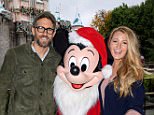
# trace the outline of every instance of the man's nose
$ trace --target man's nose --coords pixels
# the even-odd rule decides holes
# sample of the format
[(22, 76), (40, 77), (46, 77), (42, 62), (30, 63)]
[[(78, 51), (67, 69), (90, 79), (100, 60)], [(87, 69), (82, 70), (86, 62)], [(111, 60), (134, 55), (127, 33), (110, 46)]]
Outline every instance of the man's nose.
[(46, 29), (43, 33), (43, 35), (47, 36), (48, 32)]

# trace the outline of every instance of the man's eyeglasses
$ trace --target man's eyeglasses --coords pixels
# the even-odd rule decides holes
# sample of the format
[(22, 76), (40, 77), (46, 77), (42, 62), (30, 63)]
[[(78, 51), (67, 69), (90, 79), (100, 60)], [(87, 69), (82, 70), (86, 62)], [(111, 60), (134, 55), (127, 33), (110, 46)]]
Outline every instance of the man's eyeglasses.
[(44, 31), (46, 30), (48, 34), (54, 34), (52, 33), (56, 30), (53, 28), (46, 28), (42, 26), (34, 26), (34, 28), (36, 28), (38, 32), (42, 33), (46, 32)]

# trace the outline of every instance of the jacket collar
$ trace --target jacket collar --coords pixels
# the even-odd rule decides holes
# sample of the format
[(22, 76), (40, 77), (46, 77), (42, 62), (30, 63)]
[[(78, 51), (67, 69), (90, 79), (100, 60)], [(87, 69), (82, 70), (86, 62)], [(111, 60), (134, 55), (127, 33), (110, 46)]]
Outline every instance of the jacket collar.
[[(25, 48), (27, 52), (31, 55), (36, 55), (35, 51), (34, 53), (31, 46), (32, 42), (29, 43), (27, 43)], [(50, 58), (55, 55), (57, 54), (52, 46), (52, 44), (49, 49), (49, 51), (46, 57), (46, 58)]]

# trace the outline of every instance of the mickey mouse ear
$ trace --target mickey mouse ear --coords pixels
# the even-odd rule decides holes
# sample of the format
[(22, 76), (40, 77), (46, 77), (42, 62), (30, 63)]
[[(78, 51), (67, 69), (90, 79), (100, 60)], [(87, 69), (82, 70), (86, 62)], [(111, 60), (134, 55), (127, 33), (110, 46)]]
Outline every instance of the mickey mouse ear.
[(105, 79), (110, 78), (110, 77), (112, 74), (112, 66), (110, 65), (105, 65), (102, 69), (102, 74), (104, 78)]

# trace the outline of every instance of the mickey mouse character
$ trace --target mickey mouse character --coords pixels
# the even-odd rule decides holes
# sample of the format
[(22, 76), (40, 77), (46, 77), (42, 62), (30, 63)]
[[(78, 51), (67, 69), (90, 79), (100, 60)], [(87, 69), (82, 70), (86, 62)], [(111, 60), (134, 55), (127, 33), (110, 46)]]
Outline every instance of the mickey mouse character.
[(109, 74), (104, 76), (109, 76), (110, 73), (107, 66), (103, 73), (102, 71), (102, 67), (103, 69), (107, 62), (107, 56), (106, 47), (104, 41), (104, 39), (101, 34), (100, 34), (94, 29), (90, 27), (84, 27), (77, 30), (78, 31), (73, 31), (69, 33), (69, 41), (70, 45), (66, 51), (64, 56), (63, 59), (63, 64), (59, 65), (57, 68), (57, 75), (55, 79), (54, 86), (54, 97), (56, 102), (58, 106), (58, 110), (57, 115), (100, 115), (100, 106), (99, 97), (98, 86), (100, 82), (103, 78), (103, 74)]

